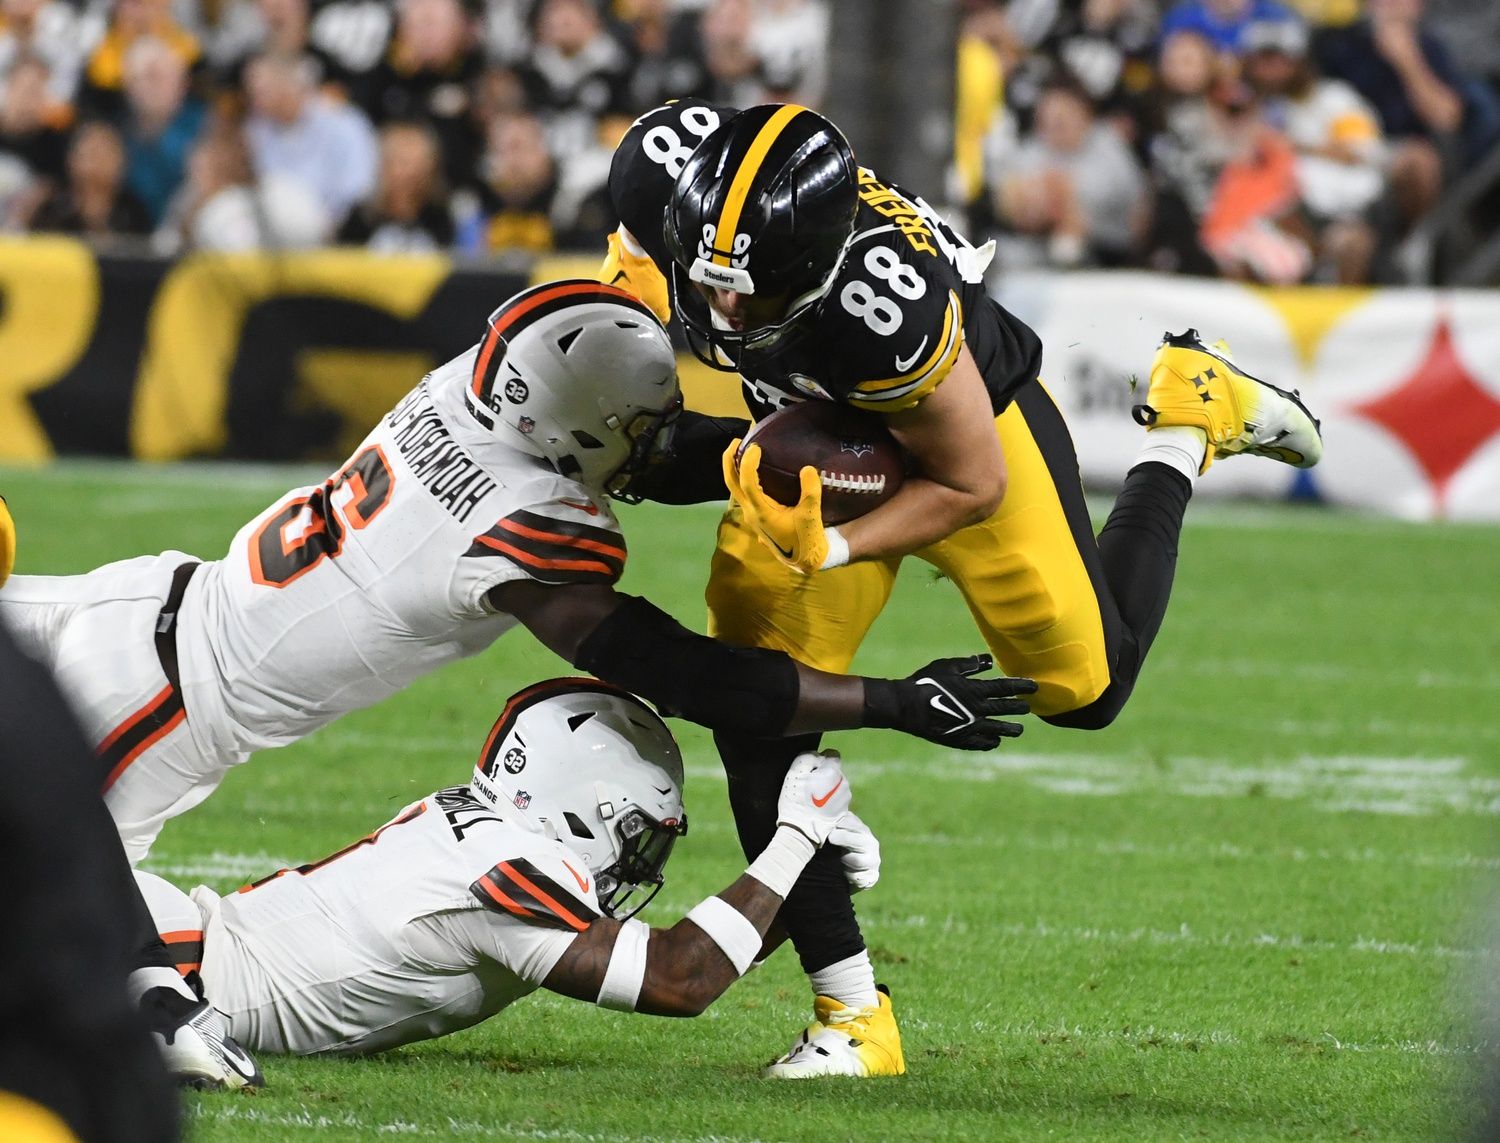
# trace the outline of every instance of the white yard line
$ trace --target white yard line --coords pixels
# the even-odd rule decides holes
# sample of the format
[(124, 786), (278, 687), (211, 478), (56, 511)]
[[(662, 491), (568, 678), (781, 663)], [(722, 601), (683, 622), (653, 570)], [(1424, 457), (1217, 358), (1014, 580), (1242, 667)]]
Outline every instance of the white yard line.
[[(1406, 664), (1394, 663), (1387, 666), (1376, 664), (1360, 667), (1322, 663), (1289, 663), (1267, 660), (1201, 657), (1187, 660), (1168, 655), (1152, 659), (1153, 668), (1164, 674), (1187, 674), (1235, 678), (1263, 678), (1314, 683), (1338, 683), (1362, 686), (1381, 686), (1401, 691), (1416, 689), (1447, 689), (1492, 691), (1500, 687), (1500, 675), (1493, 672), (1448, 672), (1429, 669), (1410, 669)], [(1357, 715), (1351, 716), (1354, 724), (1364, 726)]]
[[(1500, 815), (1500, 777), (1478, 772), (1468, 757), (1395, 757), (1380, 755), (1312, 755), (1239, 763), (1221, 758), (1174, 756), (1152, 760), (1132, 755), (1072, 754), (1037, 754), (1003, 751), (991, 756), (946, 752), (918, 762), (851, 762), (850, 771), (856, 781), (880, 780), (888, 776), (965, 783), (1020, 782), (1056, 795), (1083, 797), (1146, 795), (1195, 798), (1248, 797), (1306, 801), (1312, 808), (1327, 812), (1360, 812), (1406, 816), (1425, 816), (1455, 812), (1489, 816)], [(694, 780), (723, 780), (719, 767), (702, 761), (686, 768)]]
[(378, 750), (387, 754), (402, 752), (418, 754), (454, 754), (458, 774), (463, 775), (465, 765), (472, 767), (472, 756), (477, 752), (473, 735), (456, 735), (451, 736), (394, 734), (390, 735), (344, 728), (336, 724), (316, 732), (316, 740), (320, 746), (356, 750)]
[[(1465, 852), (1443, 853), (1367, 848), (1335, 850), (1292, 847), (1281, 849), (1256, 849), (1227, 842), (1203, 843), (1143, 843), (1128, 839), (1104, 839), (1083, 835), (1059, 833), (1044, 835), (1000, 831), (990, 834), (957, 835), (940, 833), (902, 834), (882, 829), (878, 832), (882, 843), (913, 850), (923, 847), (1052, 853), (1078, 852), (1109, 858), (1120, 857), (1198, 863), (1217, 860), (1275, 863), (1340, 864), (1368, 864), (1453, 870), (1500, 870), (1500, 856)], [(732, 835), (732, 821), (693, 819), (693, 833)]]
[(594, 1133), (567, 1129), (519, 1128), (447, 1117), (439, 1121), (410, 1120), (402, 1118), (389, 1121), (367, 1119), (350, 1112), (329, 1113), (312, 1111), (304, 1106), (296, 1112), (269, 1112), (238, 1102), (216, 1102), (193, 1102), (189, 1115), (190, 1120), (221, 1122), (232, 1121), (308, 1131), (352, 1130), (381, 1135), (450, 1137), (455, 1136), (546, 1141), (553, 1140), (569, 1143), (757, 1143), (750, 1137), (712, 1135), (708, 1136), (676, 1137), (653, 1133), (649, 1135), (625, 1135), (613, 1130), (607, 1133)]
[(141, 867), (147, 871), (171, 880), (249, 878), (263, 876), (284, 868), (292, 867), (298, 862), (264, 853), (226, 853), (217, 851), (206, 855), (176, 859), (147, 859)]
[(1234, 950), (1272, 949), (1281, 952), (1329, 952), (1453, 960), (1491, 960), (1500, 958), (1500, 950), (1407, 942), (1360, 936), (1352, 940), (1338, 941), (1287, 934), (1198, 933), (1185, 923), (1174, 929), (1137, 928), (1114, 929), (1085, 926), (1056, 925), (1041, 919), (1030, 922), (987, 922), (976, 925), (950, 914), (931, 916), (923, 914), (888, 915), (872, 912), (867, 919), (870, 930), (876, 932), (883, 928), (913, 929), (950, 934), (980, 933), (992, 940), (996, 936), (1065, 943), (1177, 945)]
[(252, 487), (263, 484), (283, 484), (286, 488), (321, 481), (336, 467), (335, 463), (322, 464), (302, 463), (285, 464), (230, 461), (193, 461), (162, 464), (122, 460), (77, 458), (51, 462), (45, 466), (0, 465), (0, 477), (12, 474), (61, 486), (96, 484), (105, 481), (117, 487), (192, 489), (201, 494), (205, 488)]
[[(980, 1020), (971, 1022), (967, 1029), (986, 1036), (1036, 1039), (1044, 1043), (1091, 1042), (1096, 1043), (1119, 1042), (1141, 1047), (1180, 1046), (1196, 1050), (1205, 1047), (1236, 1047), (1260, 1043), (1275, 1047), (1274, 1032), (1264, 1032), (1251, 1036), (1224, 1029), (1189, 1031), (1165, 1029), (1151, 1025), (1116, 1028), (1088, 1028), (1078, 1025), (1048, 1024), (1035, 1021), (996, 1023)], [(1450, 1044), (1434, 1040), (1399, 1040), (1364, 1042), (1346, 1039), (1324, 1030), (1311, 1040), (1288, 1036), (1287, 1047), (1316, 1047), (1334, 1051), (1432, 1056), (1472, 1056), (1489, 1050), (1494, 1046), (1485, 1041)], [(904, 1015), (902, 1023), (915, 1029), (950, 1031), (950, 1026)]]

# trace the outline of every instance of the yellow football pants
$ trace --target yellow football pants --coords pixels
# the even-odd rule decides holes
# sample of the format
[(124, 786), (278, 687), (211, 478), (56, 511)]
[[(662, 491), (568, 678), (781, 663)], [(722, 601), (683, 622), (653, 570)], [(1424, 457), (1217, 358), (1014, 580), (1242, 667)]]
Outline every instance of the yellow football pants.
[[(995, 422), (1010, 474), (1003, 503), (993, 516), (914, 553), (949, 577), (962, 594), (982, 637), (1006, 675), (1034, 678), (1040, 687), (1031, 707), (1040, 716), (1076, 711), (1097, 699), (1109, 684), (1119, 618), (1104, 583), (1070, 436), (1058, 411), (1040, 382), (1026, 385)], [(746, 526), (733, 504), (721, 520), (707, 591), (710, 634), (731, 643), (782, 650), (812, 667), (846, 673), (861, 642), (889, 598), (900, 560), (866, 561), (808, 576), (783, 565)]]

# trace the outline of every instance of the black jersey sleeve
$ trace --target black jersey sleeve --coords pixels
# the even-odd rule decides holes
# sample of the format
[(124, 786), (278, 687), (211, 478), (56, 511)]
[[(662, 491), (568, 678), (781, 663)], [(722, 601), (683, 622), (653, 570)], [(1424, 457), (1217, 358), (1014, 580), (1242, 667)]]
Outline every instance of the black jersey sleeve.
[(893, 413), (914, 407), (947, 377), (966, 346), (973, 356), (998, 414), (1008, 405), (1016, 389), (1037, 377), (1042, 347), (1034, 332), (987, 297), (983, 278), (991, 250), (973, 247), (921, 199), (861, 168), (856, 235), (823, 304), (820, 332), (826, 343), (840, 347), (829, 373), (829, 388), (837, 399), (874, 412)]
[(835, 397), (855, 407), (881, 413), (893, 413), (912, 408), (939, 386), (957, 362), (964, 344), (965, 313), (959, 281), (945, 260), (911, 244), (908, 237), (893, 229), (878, 228), (860, 235), (852, 244), (823, 305), (819, 334), (830, 344), (840, 347), (829, 373), (829, 387)]
[(676, 179), (694, 148), (723, 122), (738, 112), (734, 108), (694, 99), (670, 102), (640, 117), (629, 129), (614, 152), (608, 184), (612, 205), (622, 224), (664, 273), (669, 261), (662, 234), (663, 216)]

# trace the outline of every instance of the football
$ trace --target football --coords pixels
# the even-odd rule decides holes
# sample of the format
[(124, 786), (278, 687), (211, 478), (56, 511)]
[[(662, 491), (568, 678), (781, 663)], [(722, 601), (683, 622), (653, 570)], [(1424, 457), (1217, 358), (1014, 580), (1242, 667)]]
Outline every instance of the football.
[(789, 506), (795, 504), (800, 494), (799, 471), (808, 464), (817, 468), (822, 486), (822, 512), (824, 523), (835, 525), (862, 516), (892, 497), (904, 481), (905, 455), (879, 416), (828, 401), (812, 400), (786, 407), (755, 424), (745, 438), (735, 459), (739, 464), (749, 444), (759, 445), (762, 453), (759, 470), (760, 484), (769, 497)]

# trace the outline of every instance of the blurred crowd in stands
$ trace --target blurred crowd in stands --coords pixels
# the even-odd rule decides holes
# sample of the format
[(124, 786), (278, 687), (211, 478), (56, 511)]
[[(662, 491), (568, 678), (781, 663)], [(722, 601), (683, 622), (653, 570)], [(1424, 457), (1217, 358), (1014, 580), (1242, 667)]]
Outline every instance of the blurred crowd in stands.
[[(742, 106), (772, 100), (821, 105), (828, 81), (830, 0), (0, 0), (0, 228), (141, 243), (167, 255), (193, 250), (298, 249), (340, 242), (388, 252), (446, 250), (480, 256), (598, 248), (613, 224), (604, 184), (613, 145), (633, 117), (669, 98), (694, 95)], [(999, 237), (1002, 267), (1134, 266), (1272, 282), (1380, 280), (1394, 247), (1455, 179), (1485, 159), (1500, 138), (1500, 1), (1478, 0), (960, 0), (955, 161), (946, 197), (976, 238)]]
[(0, 0), (0, 227), (8, 231), (61, 232), (119, 244), (148, 242), (156, 251), (295, 249), (340, 242), (388, 252), (450, 250), (478, 255), (600, 248), (613, 224), (604, 185), (613, 146), (635, 116), (673, 97), (701, 96), (742, 106), (771, 100), (819, 104), (826, 77), (827, 7), (813, 0), (143, 0)]
[(1390, 278), (1392, 250), (1453, 182), (1493, 152), (1500, 137), (1500, 2), (1486, 0), (1173, 0), (968, 0), (960, 47), (957, 197), (969, 207), (972, 229), (999, 235), (1002, 265), (1134, 266), (1279, 284), (1314, 282), (1362, 283)]

